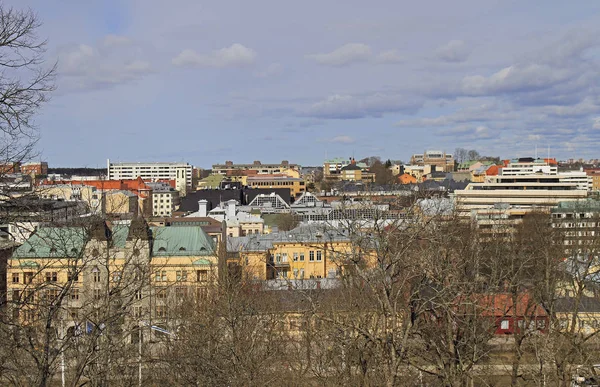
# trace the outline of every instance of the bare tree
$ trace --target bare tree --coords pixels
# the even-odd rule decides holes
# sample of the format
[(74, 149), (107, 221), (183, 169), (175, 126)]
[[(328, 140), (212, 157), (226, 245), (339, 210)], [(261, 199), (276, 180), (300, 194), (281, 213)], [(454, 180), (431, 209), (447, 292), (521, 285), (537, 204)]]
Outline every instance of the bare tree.
[(34, 12), (30, 10), (18, 10), (0, 5), (0, 130), (2, 137), (0, 144), (0, 161), (4, 164), (10, 164), (23, 161), (32, 156), (33, 148), (37, 139), (37, 133), (33, 118), (43, 104), (48, 100), (49, 94), (54, 88), (55, 66), (45, 66), (44, 57), (46, 42), (37, 36), (37, 32), (41, 24)]

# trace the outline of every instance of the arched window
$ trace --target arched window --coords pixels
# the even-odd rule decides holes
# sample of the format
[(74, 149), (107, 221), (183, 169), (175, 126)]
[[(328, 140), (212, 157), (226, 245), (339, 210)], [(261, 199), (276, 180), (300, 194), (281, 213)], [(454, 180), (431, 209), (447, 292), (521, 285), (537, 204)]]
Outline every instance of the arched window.
[(50, 253), (56, 253), (57, 251), (58, 250), (54, 247), (51, 247), (50, 249)]
[(77, 252), (78, 252), (76, 248), (72, 248), (71, 251), (72, 254), (77, 254)]
[(160, 252), (166, 252), (166, 249), (163, 247), (161, 247), (157, 250)]
[(186, 248), (185, 247), (181, 247), (180, 246), (179, 251), (186, 251)]

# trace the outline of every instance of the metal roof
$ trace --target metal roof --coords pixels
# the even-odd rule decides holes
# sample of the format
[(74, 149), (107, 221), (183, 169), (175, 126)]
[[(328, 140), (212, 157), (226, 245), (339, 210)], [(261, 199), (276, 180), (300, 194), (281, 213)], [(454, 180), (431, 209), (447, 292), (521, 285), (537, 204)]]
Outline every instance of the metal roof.
[(180, 226), (176, 227), (151, 227), (153, 238), (153, 256), (210, 256), (215, 254), (215, 245), (213, 240), (198, 226)]
[(13, 258), (28, 258), (55, 257), (59, 258), (66, 257), (79, 257), (88, 238), (88, 233), (84, 227), (41, 227), (33, 234), (19, 247), (14, 251)]

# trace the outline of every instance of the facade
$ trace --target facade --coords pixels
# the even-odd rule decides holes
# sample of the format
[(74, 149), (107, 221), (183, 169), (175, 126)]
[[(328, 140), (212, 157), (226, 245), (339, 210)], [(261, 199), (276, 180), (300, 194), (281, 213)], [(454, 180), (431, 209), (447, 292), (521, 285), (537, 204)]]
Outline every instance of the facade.
[(184, 197), (187, 192), (192, 190), (192, 176), (193, 166), (187, 163), (169, 163), (165, 162), (145, 163), (112, 163), (107, 159), (107, 174), (109, 180), (136, 179), (140, 177), (145, 180), (153, 181), (164, 180), (175, 180), (175, 187)]
[(168, 184), (160, 182), (146, 184), (152, 189), (152, 215), (156, 217), (171, 216), (179, 206), (180, 202), (180, 197), (179, 192), (173, 188)]
[(253, 176), (247, 176), (247, 187), (258, 189), (263, 189), (286, 188), (290, 190), (290, 195), (293, 197), (297, 197), (306, 191), (306, 185), (304, 180), (300, 178), (293, 178), (286, 175), (257, 175)]
[(22, 164), (20, 169), (21, 173), (33, 176), (33, 177), (40, 176), (48, 176), (48, 162), (28, 162)]
[(584, 170), (588, 176), (589, 177), (591, 178), (591, 190), (596, 192), (600, 190), (600, 169), (596, 168), (589, 168), (591, 169), (586, 169)]
[(340, 230), (315, 225), (304, 225), (290, 231), (261, 235), (254, 235), (238, 238), (229, 238), (227, 247), (229, 252), (234, 252), (239, 255), (239, 260), (244, 272), (250, 279), (259, 280), (286, 279), (291, 280), (337, 278), (342, 274), (345, 264), (350, 257), (357, 258), (352, 254), (357, 254), (353, 249), (350, 237)]
[(531, 175), (509, 176), (497, 175), (499, 176), (488, 176), (485, 183), (471, 183), (463, 190), (456, 190), (454, 194), (457, 209), (460, 216), (471, 216), (472, 210), (488, 209), (500, 204), (510, 207), (523, 208), (530, 211), (535, 210), (547, 211), (562, 201), (583, 199), (587, 197), (587, 190), (578, 189), (577, 184), (561, 182), (558, 175)]
[(7, 267), (9, 309), (13, 317), (25, 324), (35, 324), (47, 311), (47, 305), (60, 303), (64, 329), (87, 331), (103, 328), (104, 321), (108, 318), (106, 305), (119, 305), (123, 317), (119, 323), (132, 328), (138, 328), (141, 320), (167, 323), (169, 310), (184, 300), (204, 299), (217, 274), (216, 246), (213, 240), (198, 226), (164, 227), (149, 228), (139, 221), (112, 225), (102, 222), (84, 227), (46, 227), (38, 229), (23, 245), (16, 249)]
[(197, 217), (202, 218), (207, 217), (225, 223), (225, 235), (232, 237), (236, 237), (255, 234), (256, 235), (264, 233), (264, 221), (261, 216), (248, 213), (244, 211), (239, 211), (236, 200), (229, 200), (208, 211), (208, 200), (199, 200), (199, 210), (186, 216), (184, 219)]
[(454, 171), (455, 162), (452, 154), (448, 154), (442, 151), (432, 150), (428, 150), (421, 154), (414, 154), (411, 158), (410, 164), (422, 166), (427, 165), (439, 167), (443, 172), (450, 172)]
[(290, 164), (288, 160), (284, 160), (278, 164), (264, 164), (259, 161), (255, 161), (251, 164), (235, 164), (231, 161), (226, 161), (225, 164), (216, 164), (212, 166), (212, 174), (227, 175), (229, 171), (240, 171), (255, 170), (257, 174), (276, 174), (285, 173), (286, 170), (293, 170), (299, 172), (301, 168), (299, 164)]

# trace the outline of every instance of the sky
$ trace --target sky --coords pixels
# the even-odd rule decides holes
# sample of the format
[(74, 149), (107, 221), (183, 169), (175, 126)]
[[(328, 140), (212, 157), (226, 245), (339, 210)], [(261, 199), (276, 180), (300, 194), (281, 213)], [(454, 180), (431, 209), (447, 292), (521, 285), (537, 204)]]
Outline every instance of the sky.
[(38, 35), (47, 40), (47, 64), (57, 63), (58, 75), (52, 100), (35, 117), (40, 132), (39, 153), (53, 167), (105, 167), (107, 158), (116, 161), (184, 161), (203, 168), (229, 160), (239, 163), (288, 161), (304, 165), (320, 165), (325, 158), (373, 156), (408, 161), (411, 154), (431, 149), (452, 153), (457, 147), (478, 150), (480, 154), (505, 158), (545, 155), (558, 158), (600, 158), (600, 5), (599, 1), (427, 0), (422, 1), (378, 0), (314, 1), (248, 0), (96, 0), (7, 0), (3, 5), (34, 10), (42, 23)]

